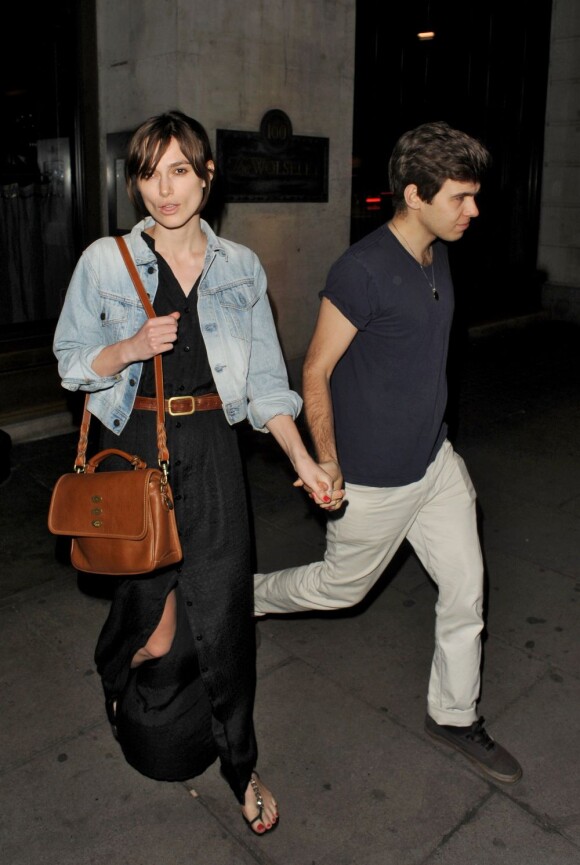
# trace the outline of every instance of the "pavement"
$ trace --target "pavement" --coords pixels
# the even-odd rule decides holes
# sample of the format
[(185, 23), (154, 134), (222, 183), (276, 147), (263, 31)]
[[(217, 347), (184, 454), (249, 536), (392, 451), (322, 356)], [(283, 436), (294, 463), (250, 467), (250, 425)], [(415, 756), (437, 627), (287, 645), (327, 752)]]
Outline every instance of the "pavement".
[[(78, 580), (61, 545), (46, 530), (46, 514), (53, 481), (72, 466), (76, 435), (71, 433), (17, 443), (11, 450), (9, 474), (0, 487), (0, 521), (3, 566), (0, 581), (0, 862), (4, 865), (460, 865), (570, 865), (580, 862), (580, 778), (578, 748), (580, 728), (580, 402), (580, 328), (540, 317), (470, 333), (456, 352), (451, 403), (452, 437), (469, 468), (478, 493), (487, 576), (486, 627), (481, 708), (489, 731), (519, 758), (525, 773), (513, 787), (486, 780), (464, 757), (428, 738), (423, 731), (427, 685), (433, 644), (435, 589), (405, 544), (371, 595), (355, 609), (335, 614), (270, 617), (259, 621), (257, 728), (260, 751), (259, 770), (280, 801), (281, 822), (276, 831), (261, 839), (251, 835), (215, 765), (200, 777), (184, 783), (158, 783), (141, 776), (124, 762), (106, 720), (93, 658), (94, 644), (108, 610), (110, 585), (103, 578)], [(240, 434), (251, 494), (257, 569), (265, 571), (320, 558), (324, 549), (324, 518), (291, 483), (292, 475), (271, 439), (244, 429)]]

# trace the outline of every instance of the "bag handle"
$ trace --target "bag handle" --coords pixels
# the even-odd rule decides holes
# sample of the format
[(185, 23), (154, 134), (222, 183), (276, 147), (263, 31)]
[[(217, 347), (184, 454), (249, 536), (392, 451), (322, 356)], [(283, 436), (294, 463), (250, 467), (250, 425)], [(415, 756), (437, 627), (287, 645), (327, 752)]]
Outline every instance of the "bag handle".
[[(165, 424), (162, 360), (160, 355), (155, 355), (154, 359), (157, 411), (157, 441), (159, 466), (167, 478), (169, 460)], [(115, 236), (115, 240), (146, 313), (149, 318), (157, 317), (140, 278), (123, 236)], [(88, 409), (89, 394), (86, 394), (74, 468), (75, 472), (84, 472), (86, 468), (86, 452), (88, 444), (88, 435), (91, 415)]]
[(85, 470), (87, 474), (92, 474), (106, 458), (114, 455), (124, 459), (132, 465), (135, 470), (143, 470), (147, 468), (147, 463), (137, 455), (133, 455), (115, 448), (111, 448), (102, 451), (90, 458), (86, 464)]

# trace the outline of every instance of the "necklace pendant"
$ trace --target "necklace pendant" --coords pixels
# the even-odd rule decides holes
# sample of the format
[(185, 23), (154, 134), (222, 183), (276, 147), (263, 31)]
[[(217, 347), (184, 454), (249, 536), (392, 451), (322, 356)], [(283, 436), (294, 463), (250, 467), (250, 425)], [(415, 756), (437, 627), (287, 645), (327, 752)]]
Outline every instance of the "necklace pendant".
[(434, 286), (432, 289), (433, 299), (436, 301), (440, 300), (439, 299), (439, 294), (436, 288)]

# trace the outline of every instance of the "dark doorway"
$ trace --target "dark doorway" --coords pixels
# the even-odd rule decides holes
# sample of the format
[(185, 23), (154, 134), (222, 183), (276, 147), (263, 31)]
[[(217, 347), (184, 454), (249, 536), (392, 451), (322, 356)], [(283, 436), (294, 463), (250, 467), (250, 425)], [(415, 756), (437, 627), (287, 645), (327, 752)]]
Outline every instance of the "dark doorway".
[(75, 84), (76, 79), (74, 10), (72, 2), (56, 2), (32, 12), (21, 4), (10, 4), (6, 9), (5, 35), (6, 42), (1, 61), (3, 135), (0, 153), (0, 199), (2, 214), (0, 235), (3, 289), (0, 308), (2, 327), (31, 325), (57, 317), (62, 292), (71, 275), (75, 254), (74, 231), (74, 140)]
[[(0, 61), (0, 93), (3, 133), (0, 148), (0, 349), (0, 423), (11, 423), (60, 411), (65, 405), (65, 392), (60, 386), (51, 346), (54, 327), (76, 259), (89, 236), (88, 227), (94, 233), (99, 212), (99, 181), (94, 0), (55, 0), (51, 4), (32, 9), (21, 4), (8, 4), (3, 11), (5, 41)], [(91, 208), (87, 208), (87, 186), (92, 189)]]
[[(460, 242), (449, 247), (456, 289), (458, 317), (470, 325), (526, 314), (539, 309), (542, 274), (537, 271), (540, 188), (550, 36), (551, 0), (537, 0), (532, 13), (525, 2), (465, 4), (454, 0), (419, 0), (397, 5), (357, 0), (356, 66), (354, 120), (352, 241), (356, 240), (390, 217), (387, 163), (392, 146), (401, 133), (426, 121), (443, 120), (481, 139), (492, 152), (493, 166), (478, 198), (481, 214)], [(418, 37), (433, 32), (433, 38)]]

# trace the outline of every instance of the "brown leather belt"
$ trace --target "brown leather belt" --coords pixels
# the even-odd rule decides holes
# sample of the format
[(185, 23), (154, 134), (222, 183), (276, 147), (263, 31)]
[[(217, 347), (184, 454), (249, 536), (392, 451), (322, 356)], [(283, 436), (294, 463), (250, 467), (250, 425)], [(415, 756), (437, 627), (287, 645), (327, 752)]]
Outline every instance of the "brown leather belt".
[[(164, 406), (165, 412), (171, 416), (190, 415), (196, 412), (218, 409), (222, 407), (222, 401), (218, 394), (213, 393), (197, 396), (175, 396), (168, 399), (164, 400)], [(157, 411), (157, 399), (137, 396), (134, 405), (134, 409)]]

